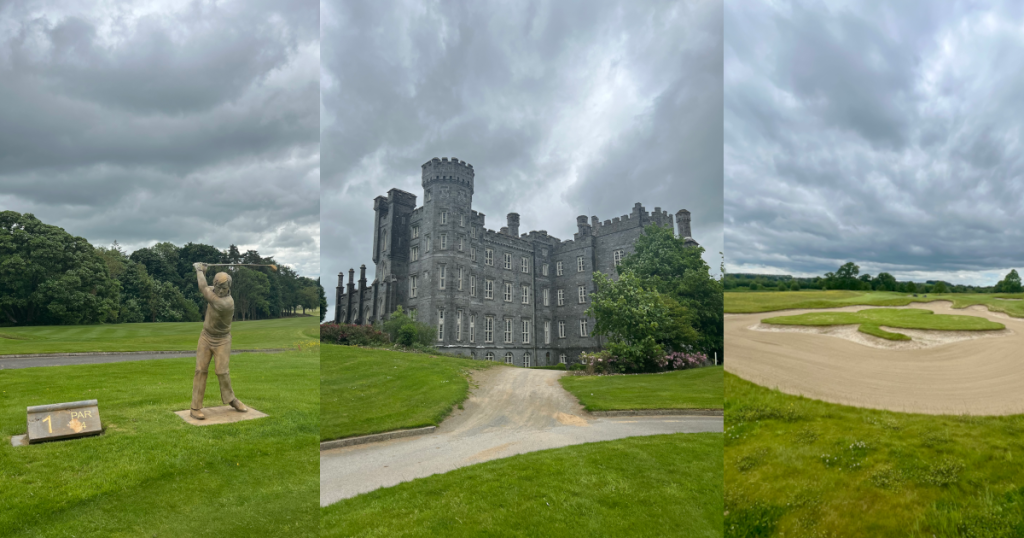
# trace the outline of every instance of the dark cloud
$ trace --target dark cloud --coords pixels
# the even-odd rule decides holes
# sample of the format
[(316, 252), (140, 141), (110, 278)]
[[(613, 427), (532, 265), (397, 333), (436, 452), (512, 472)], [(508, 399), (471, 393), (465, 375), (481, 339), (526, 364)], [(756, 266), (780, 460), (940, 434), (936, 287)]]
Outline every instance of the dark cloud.
[(120, 2), (0, 2), (0, 146), (0, 208), (31, 213), (101, 246), (117, 241), (131, 250), (160, 241), (209, 243), (225, 249), (232, 242), (243, 248), (256, 248), (307, 275), (319, 275), (319, 7), (317, 3), (256, 1), (125, 4)]
[(717, 271), (722, 242), (722, 3), (695, 0), (634, 3), (546, 1), (491, 3), (469, 2), (324, 2), (322, 12), (322, 140), (324, 151), (321, 217), (325, 239), (322, 254), (325, 275), (370, 263), (374, 198), (394, 186), (421, 196), (420, 165), (433, 157), (457, 157), (474, 165), (476, 176), (474, 207), (487, 215), (488, 228), (501, 228), (508, 212), (521, 213), (523, 230), (544, 229), (556, 236), (569, 239), (576, 230), (575, 217), (582, 214), (608, 219), (629, 213), (636, 202), (672, 212), (685, 208), (693, 213), (693, 236), (708, 249), (707, 262)]
[(820, 274), (852, 259), (869, 272), (889, 271), (901, 278), (942, 278), (958, 282), (992, 284), (1012, 267), (1024, 266), (1023, 233), (1017, 224), (1024, 215), (1024, 163), (1021, 159), (1024, 108), (1024, 46), (1020, 33), (1024, 12), (1021, 3), (921, 2), (793, 2), (757, 5), (727, 3), (725, 13), (725, 177), (726, 251), (729, 270)]

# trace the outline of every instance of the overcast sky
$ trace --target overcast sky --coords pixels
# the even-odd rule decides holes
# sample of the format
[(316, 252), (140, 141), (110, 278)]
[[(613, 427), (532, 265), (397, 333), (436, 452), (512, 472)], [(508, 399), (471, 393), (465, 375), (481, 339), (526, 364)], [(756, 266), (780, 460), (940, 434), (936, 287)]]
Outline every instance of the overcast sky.
[(656, 206), (673, 213), (684, 208), (692, 212), (693, 237), (707, 249), (705, 258), (717, 274), (722, 241), (722, 7), (719, 1), (616, 2), (566, 1), (449, 2), (414, 0), (403, 2), (322, 2), (321, 120), (324, 163), (321, 186), (322, 258), (330, 302), (338, 273), (365, 263), (372, 275), (373, 198), (397, 187), (417, 195), (422, 206), (420, 165), (434, 157), (456, 157), (475, 166), (474, 208), (487, 215), (486, 227), (498, 230), (512, 211), (521, 213), (521, 232), (543, 229), (562, 239), (572, 239), (578, 215), (597, 215), (602, 221), (629, 213), (636, 201), (652, 212)]
[(772, 272), (805, 275), (833, 271), (845, 261), (856, 261), (864, 272), (888, 271), (900, 279), (940, 278), (958, 283), (993, 284), (1011, 268), (1024, 269), (1024, 23), (1024, 2), (977, 2), (883, 1), (815, 2), (725, 2), (725, 197), (727, 270), (737, 272)]
[(0, 1), (0, 209), (28, 212), (100, 247), (117, 241), (129, 251), (161, 241), (208, 243), (225, 250), (232, 242), (243, 250), (256, 249), (307, 276), (319, 276), (319, 11), (316, 1), (280, 2), (246, 0), (211, 2), (103, 2), (75, 0), (63, 2)]

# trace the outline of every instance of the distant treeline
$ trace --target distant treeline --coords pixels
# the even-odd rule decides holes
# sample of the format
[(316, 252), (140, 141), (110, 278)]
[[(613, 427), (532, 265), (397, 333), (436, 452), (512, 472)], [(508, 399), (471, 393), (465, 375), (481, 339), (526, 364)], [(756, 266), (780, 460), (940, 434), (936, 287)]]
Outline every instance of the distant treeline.
[[(207, 306), (198, 287), (194, 262), (277, 264), (272, 257), (261, 257), (255, 249), (242, 253), (233, 244), (224, 252), (210, 245), (190, 243), (180, 247), (165, 242), (127, 254), (116, 242), (110, 248), (94, 247), (84, 238), (72, 236), (61, 228), (41, 222), (31, 214), (4, 211), (0, 213), (0, 324), (35, 325), (201, 321)], [(232, 276), (232, 291), (238, 320), (274, 318), (296, 313), (298, 309), (313, 309), (325, 303), (319, 281), (298, 275), (290, 268), (278, 265), (278, 270), (239, 267), (217, 269), (229, 271)], [(216, 269), (206, 272), (209, 285)]]
[(741, 291), (745, 289), (753, 291), (763, 290), (796, 291), (803, 289), (885, 291), (912, 293), (1019, 293), (1023, 291), (1020, 277), (1015, 269), (1010, 271), (1005, 278), (993, 286), (975, 286), (955, 284), (934, 280), (918, 283), (911, 281), (898, 281), (891, 274), (884, 272), (874, 276), (867, 274), (860, 274), (860, 268), (854, 262), (848, 262), (833, 272), (829, 272), (822, 276), (808, 277), (793, 277), (789, 275), (752, 274), (748, 273), (725, 274), (723, 282), (725, 290)]

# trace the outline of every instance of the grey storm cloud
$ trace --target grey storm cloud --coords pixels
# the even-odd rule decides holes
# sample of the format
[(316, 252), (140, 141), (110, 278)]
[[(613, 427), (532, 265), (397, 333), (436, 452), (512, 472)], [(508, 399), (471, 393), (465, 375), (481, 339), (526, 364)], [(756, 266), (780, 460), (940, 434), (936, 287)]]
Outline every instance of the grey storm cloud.
[(225, 248), (230, 244), (256, 249), (307, 276), (319, 276), (319, 4), (312, 2), (247, 1), (140, 2), (136, 3), (86, 1), (0, 2), (0, 188), (0, 208), (33, 214), (103, 247), (116, 240), (130, 251), (163, 240), (175, 243), (202, 242)]
[(371, 264), (373, 198), (394, 187), (416, 194), (421, 204), (420, 165), (434, 157), (457, 157), (475, 166), (474, 208), (487, 215), (487, 228), (500, 229), (508, 212), (521, 213), (523, 231), (544, 229), (557, 237), (572, 238), (578, 215), (595, 215), (604, 220), (630, 213), (635, 202), (673, 212), (685, 208), (692, 212), (693, 237), (707, 249), (705, 259), (717, 273), (722, 249), (722, 3), (706, 1), (600, 2), (584, 1), (450, 2), (449, 1), (327, 2), (322, 3), (321, 140), (324, 150), (321, 217), (325, 240), (321, 251), (325, 276)]
[(829, 272), (848, 260), (857, 262), (870, 273), (888, 271), (900, 278), (940, 278), (956, 282), (991, 285), (1011, 268), (1024, 266), (1024, 230), (1019, 226), (1024, 214), (1024, 44), (1019, 30), (1024, 22), (1024, 4), (1017, 2), (813, 2), (725, 3), (725, 234), (727, 269), (738, 272), (779, 272), (803, 275)]

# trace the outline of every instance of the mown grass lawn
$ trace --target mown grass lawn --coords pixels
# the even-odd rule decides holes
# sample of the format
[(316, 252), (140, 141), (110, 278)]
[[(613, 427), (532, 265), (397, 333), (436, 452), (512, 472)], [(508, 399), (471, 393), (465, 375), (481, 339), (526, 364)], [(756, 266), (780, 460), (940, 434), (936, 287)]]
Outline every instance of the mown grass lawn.
[(1024, 317), (1024, 299), (1024, 294), (926, 294), (920, 294), (916, 297), (907, 293), (832, 290), (820, 291), (767, 292), (725, 292), (724, 297), (724, 312), (729, 313), (748, 313), (765, 312), (790, 309), (808, 309), (831, 308), (855, 305), (880, 306), (904, 306), (914, 303), (936, 301), (953, 301), (953, 308), (964, 308), (974, 305), (986, 305), (992, 311), (1003, 312), (1015, 317)]
[[(190, 358), (8, 370), (0, 371), (0, 535), (16, 537), (49, 537), (316, 536), (319, 487), (318, 431), (319, 427), (319, 355), (317, 351), (251, 354), (231, 358), (231, 375), (239, 399), (270, 417), (231, 424), (194, 427), (172, 413), (189, 407), (195, 362)], [(105, 432), (102, 436), (12, 448), (9, 437), (26, 432), (26, 406), (97, 398)], [(221, 406), (216, 377), (210, 374), (205, 405)]]
[(453, 407), (468, 398), (468, 370), (496, 366), (494, 362), (346, 346), (323, 345), (321, 359), (321, 441), (394, 430), (437, 425), (450, 413)]
[(916, 415), (848, 407), (783, 394), (725, 374), (725, 537), (781, 536), (864, 537), (890, 536), (933, 537), (1024, 537), (1024, 415), (992, 417)]
[(798, 315), (767, 318), (761, 321), (767, 324), (813, 326), (858, 325), (858, 330), (867, 334), (891, 340), (912, 340), (909, 336), (882, 330), (881, 326), (910, 329), (957, 331), (1005, 330), (1005, 325), (979, 317), (969, 316), (935, 314), (929, 310), (912, 308), (910, 309), (868, 309), (855, 312), (817, 312)]
[(722, 492), (722, 434), (702, 433), (636, 437), (535, 452), (478, 464), (382, 489), (333, 504), (321, 510), (321, 537), (450, 537), (477, 536), (512, 537), (621, 537), (626, 536), (721, 537), (723, 515)]
[(564, 376), (560, 378), (561, 385), (571, 393), (590, 411), (637, 409), (723, 409), (723, 366), (712, 366), (697, 369), (677, 371), (659, 374), (650, 374), (615, 376)]
[[(163, 351), (195, 349), (202, 329), (202, 322), (182, 323), (145, 323), (60, 326), (0, 327), (0, 355), (13, 354), (86, 352), (136, 351)], [(232, 322), (232, 349), (277, 349), (293, 347), (299, 342), (319, 339), (318, 317), (307, 316), (265, 320)]]

